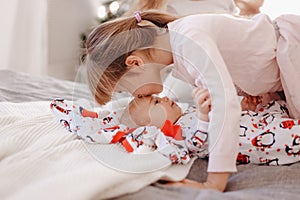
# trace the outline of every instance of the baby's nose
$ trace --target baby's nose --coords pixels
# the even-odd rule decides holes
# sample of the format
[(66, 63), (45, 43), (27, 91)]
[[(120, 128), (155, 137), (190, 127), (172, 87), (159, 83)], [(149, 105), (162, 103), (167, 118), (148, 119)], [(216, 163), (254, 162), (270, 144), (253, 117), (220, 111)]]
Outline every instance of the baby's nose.
[(163, 97), (163, 101), (168, 102), (169, 100), (169, 98), (167, 97)]

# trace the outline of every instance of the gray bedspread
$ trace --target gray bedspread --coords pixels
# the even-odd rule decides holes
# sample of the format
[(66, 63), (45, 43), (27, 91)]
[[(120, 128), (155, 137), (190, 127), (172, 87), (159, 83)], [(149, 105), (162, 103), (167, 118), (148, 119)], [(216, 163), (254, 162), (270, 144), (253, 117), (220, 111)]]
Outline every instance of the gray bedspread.
[[(246, 165), (238, 166), (238, 172), (233, 174), (232, 175), (227, 185), (226, 192), (222, 193), (211, 190), (200, 190), (188, 188), (178, 188), (166, 186), (162, 184), (156, 183), (147, 187), (136, 193), (117, 198), (119, 200), (143, 199), (144, 200), (153, 199), (162, 200), (177, 200), (186, 199), (201, 200), (205, 199), (222, 200), (231, 200), (235, 199), (250, 200), (270, 199), (275, 200), (288, 200), (299, 199), (300, 180), (300, 162), (287, 166), (268, 166)], [(196, 160), (188, 176), (189, 178), (200, 181), (204, 181), (207, 174), (205, 173), (207, 165), (206, 160)]]
[[(118, 200), (129, 200), (134, 199), (153, 200), (157, 199), (162, 200), (199, 199), (226, 199), (243, 199), (247, 200), (254, 199), (276, 199), (280, 200), (287, 199), (299, 199), (300, 181), (300, 162), (287, 166), (270, 166), (242, 165), (238, 166), (238, 172), (232, 174), (225, 192), (223, 193), (211, 190), (200, 190), (188, 188), (182, 188), (172, 187), (159, 183), (155, 183), (135, 193), (126, 195), (116, 198)], [(49, 77), (44, 78), (31, 76), (27, 74), (14, 72), (5, 70), (0, 70), (0, 101), (18, 102), (31, 101), (44, 101), (59, 97), (76, 100), (84, 98), (91, 101), (92, 99), (86, 85), (57, 79)], [(198, 159), (193, 165), (188, 177), (195, 180), (204, 181), (206, 176), (207, 161)]]
[(88, 87), (84, 84), (65, 80), (60, 80), (55, 78), (49, 77), (42, 77), (32, 76), (28, 74), (24, 73), (19, 73), (7, 70), (0, 70), (0, 101), (20, 102), (31, 101), (47, 101), (55, 98), (59, 98), (63, 97), (70, 100), (76, 100), (84, 98), (85, 99), (92, 100)]

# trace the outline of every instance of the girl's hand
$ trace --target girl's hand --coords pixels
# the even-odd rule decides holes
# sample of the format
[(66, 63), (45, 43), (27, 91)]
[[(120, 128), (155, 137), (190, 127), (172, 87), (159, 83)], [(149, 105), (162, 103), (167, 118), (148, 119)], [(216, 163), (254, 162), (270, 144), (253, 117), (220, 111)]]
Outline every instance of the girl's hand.
[(222, 192), (225, 190), (227, 184), (228, 178), (229, 180), (230, 173), (225, 172), (221, 173), (215, 173), (212, 172), (208, 173), (207, 181), (203, 183), (202, 183), (188, 179), (184, 179), (184, 180), (177, 182), (171, 182), (167, 183), (167, 185), (172, 186), (186, 187), (200, 189), (211, 189), (216, 190)]
[(183, 179), (182, 181), (174, 182), (168, 182), (167, 185), (171, 186), (186, 187), (198, 189), (206, 189), (205, 185), (202, 183), (188, 179)]
[(241, 102), (241, 107), (244, 112), (244, 110), (248, 110), (255, 111), (256, 109), (258, 104), (262, 103), (262, 98), (259, 96), (246, 96), (245, 98), (244, 96)]
[(203, 88), (195, 88), (193, 91), (194, 102), (195, 102), (197, 109), (198, 116), (200, 120), (205, 121), (209, 121), (208, 113), (211, 111), (211, 100), (210, 95), (207, 89)]

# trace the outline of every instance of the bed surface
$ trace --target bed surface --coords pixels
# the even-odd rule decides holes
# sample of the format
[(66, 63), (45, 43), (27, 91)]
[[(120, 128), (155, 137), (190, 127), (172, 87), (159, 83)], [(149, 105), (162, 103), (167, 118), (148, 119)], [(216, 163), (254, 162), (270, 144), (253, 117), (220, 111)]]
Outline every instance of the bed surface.
[[(233, 174), (230, 179), (225, 193), (222, 193), (210, 190), (199, 190), (187, 188), (181, 188), (169, 187), (159, 183), (155, 183), (146, 187), (135, 193), (124, 195), (113, 199), (123, 200), (136, 199), (164, 199), (168, 200), (191, 199), (268, 199), (295, 199), (299, 196), (300, 180), (300, 162), (287, 166), (270, 166), (242, 165), (238, 166), (238, 172)], [(31, 76), (27, 74), (14, 72), (5, 70), (0, 70), (0, 102), (14, 102), (45, 101), (49, 101), (54, 98), (60, 97), (72, 100), (84, 99), (92, 101), (88, 88), (83, 84), (76, 83), (69, 81), (65, 81), (49, 77), (44, 78)], [(188, 177), (195, 180), (204, 181), (206, 176), (207, 160), (196, 160), (192, 167)], [(96, 195), (93, 199), (98, 199)]]
[[(300, 176), (300, 162), (289, 166), (255, 166), (257, 165), (238, 166), (238, 172), (233, 174), (232, 175), (228, 183), (225, 194), (211, 190), (199, 190), (188, 188), (173, 188), (157, 183), (147, 187), (136, 193), (126, 195), (116, 199), (120, 200), (141, 199), (165, 199), (169, 200), (192, 199), (198, 200), (207, 199), (221, 200), (243, 199), (247, 200), (280, 199), (297, 199), (300, 182), (299, 180)], [(206, 176), (206, 172), (207, 162), (203, 160), (196, 160), (188, 176), (189, 178), (200, 181), (204, 181)]]
[(28, 74), (24, 73), (17, 73), (12, 71), (6, 70), (0, 70), (0, 102), (6, 101), (13, 102), (39, 101), (49, 101), (54, 98), (65, 97), (71, 100), (77, 100), (83, 98), (90, 100), (92, 100), (87, 86), (83, 84), (65, 80), (60, 80), (55, 78), (49, 77), (42, 77), (32, 76)]

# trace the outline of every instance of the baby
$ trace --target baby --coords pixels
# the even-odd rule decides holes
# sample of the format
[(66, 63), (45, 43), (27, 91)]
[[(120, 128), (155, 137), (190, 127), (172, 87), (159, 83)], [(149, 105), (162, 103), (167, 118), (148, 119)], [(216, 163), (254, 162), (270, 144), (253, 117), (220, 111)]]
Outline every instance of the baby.
[[(128, 152), (141, 153), (157, 152), (168, 158), (174, 164), (180, 163), (185, 164), (193, 157), (199, 157), (203, 158), (209, 156), (208, 141), (208, 133), (211, 105), (210, 95), (206, 89), (196, 89), (194, 92), (194, 97), (196, 104), (183, 111), (175, 102), (166, 97), (162, 98), (151, 96), (134, 99), (124, 111), (120, 112), (115, 111), (102, 119), (97, 112), (87, 110), (80, 106), (63, 100), (54, 100), (50, 106), (54, 113), (67, 129), (89, 143), (108, 144), (121, 143)], [(288, 111), (283, 101), (269, 101), (269, 103), (260, 103), (267, 98), (251, 97), (244, 97), (241, 102), (243, 109), (240, 122), (239, 147), (239, 152), (236, 160), (237, 164), (245, 164), (252, 163), (268, 165), (278, 165), (296, 162), (300, 160), (300, 120), (296, 120), (288, 118)], [(188, 183), (197, 188), (206, 188), (208, 183), (222, 192), (225, 187), (230, 173), (225, 172), (223, 173), (209, 173), (207, 182), (203, 183), (193, 182), (184, 179), (183, 183)], [(220, 157), (218, 162), (226, 162), (226, 157)]]
[[(167, 97), (166, 96), (162, 98), (153, 95), (140, 98), (136, 98), (131, 101), (121, 117), (120, 122), (130, 127), (151, 126), (162, 127), (163, 123), (168, 120), (175, 124), (178, 120), (181, 121), (187, 113), (183, 113), (181, 108), (172, 100)], [(200, 120), (208, 122), (208, 114), (210, 110), (211, 105), (211, 101), (207, 89), (201, 89), (199, 90), (195, 90), (194, 95), (195, 98), (198, 98), (198, 107), (199, 111), (197, 115)], [(242, 110), (248, 110), (255, 111), (257, 105), (262, 102), (261, 97), (254, 97), (250, 96), (248, 97), (244, 97), (241, 102)], [(193, 112), (195, 116), (197, 108), (194, 106), (189, 108), (187, 112), (189, 113)]]
[[(271, 165), (278, 165), (296, 162), (300, 160), (300, 130), (299, 121), (290, 119), (288, 115), (288, 110), (284, 101), (278, 100), (274, 100), (262, 105), (262, 97), (242, 97), (241, 103), (242, 111), (240, 123), (240, 147), (237, 159), (237, 164), (246, 164), (251, 163)], [(194, 99), (197, 105), (188, 108), (185, 112), (173, 101), (166, 97), (161, 98), (155, 96), (151, 96), (133, 99), (125, 110), (121, 119), (121, 123), (131, 127), (146, 126), (155, 126), (163, 129), (166, 120), (181, 127), (182, 131), (182, 136), (185, 140), (189, 151), (193, 154), (201, 152), (198, 156), (205, 157), (205, 152), (208, 156), (207, 143), (207, 132), (209, 124), (209, 115), (211, 108), (211, 101), (209, 93), (207, 89), (196, 89), (194, 92)]]

